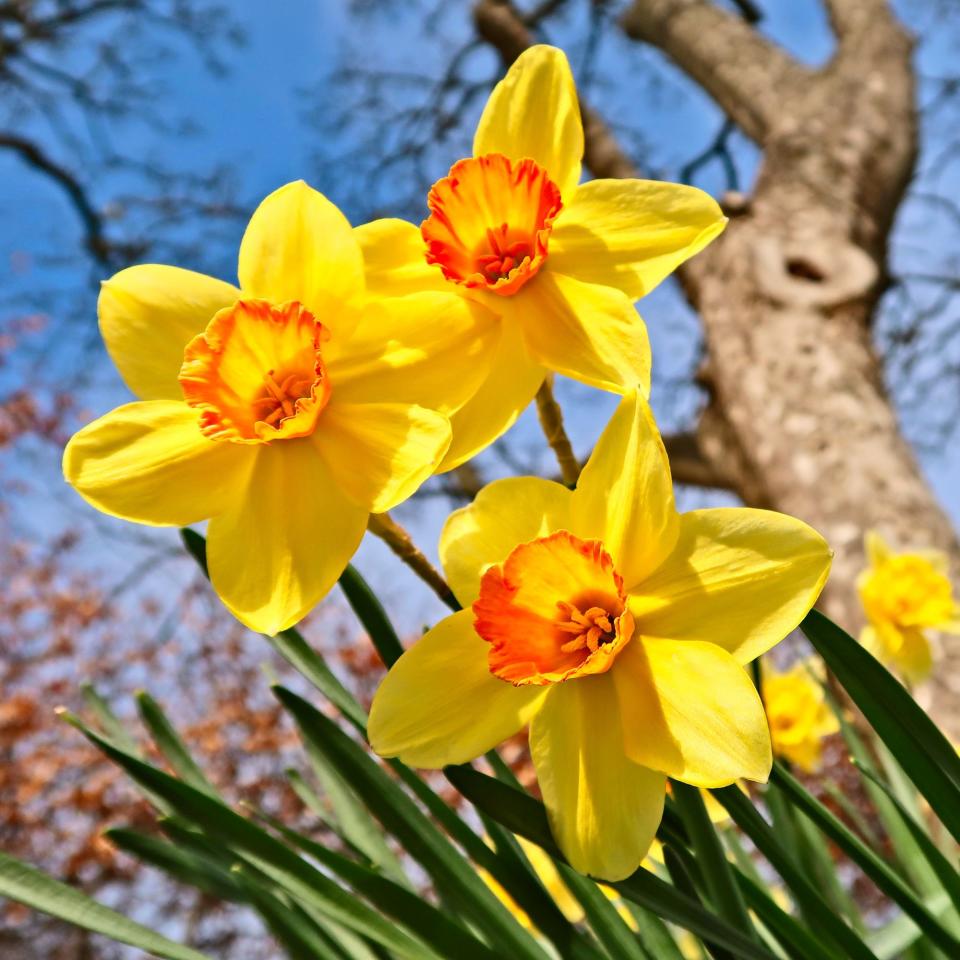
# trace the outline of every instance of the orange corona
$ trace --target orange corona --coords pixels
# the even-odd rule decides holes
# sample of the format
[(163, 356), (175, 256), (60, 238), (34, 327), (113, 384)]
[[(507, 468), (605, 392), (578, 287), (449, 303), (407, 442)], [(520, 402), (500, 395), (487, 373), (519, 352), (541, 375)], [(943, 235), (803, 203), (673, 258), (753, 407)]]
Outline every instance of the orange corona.
[(277, 306), (263, 300), (241, 300), (217, 313), (204, 331), (187, 344), (179, 379), (187, 404), (200, 410), (200, 429), (207, 438), (245, 443), (261, 443), (310, 435), (330, 396), (330, 385), (320, 349), (328, 333), (311, 312), (295, 300)]
[(504, 562), (489, 569), (482, 578), (479, 597), (473, 605), (476, 632), (491, 645), (488, 657), (490, 670), (495, 676), (515, 684), (546, 684), (607, 671), (633, 634), (634, 620), (627, 609), (622, 579), (615, 569), (611, 558), (598, 540), (581, 540), (564, 530), (516, 547)]
[(467, 287), (483, 289), (504, 296), (514, 294), (537, 273), (547, 258), (549, 238), (553, 223), (562, 206), (560, 191), (541, 166), (530, 158), (514, 161), (496, 152), (477, 157), (464, 159), (454, 164), (447, 177), (436, 182), (429, 193), (428, 205), (432, 215), (420, 226), (427, 249), (427, 263), (439, 265), (446, 278)]

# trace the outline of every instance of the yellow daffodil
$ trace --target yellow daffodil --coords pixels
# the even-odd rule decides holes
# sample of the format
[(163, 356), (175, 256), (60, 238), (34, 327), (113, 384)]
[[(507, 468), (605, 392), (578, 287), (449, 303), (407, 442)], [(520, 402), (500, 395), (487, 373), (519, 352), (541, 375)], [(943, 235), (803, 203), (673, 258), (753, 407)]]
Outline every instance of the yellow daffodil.
[(817, 769), (821, 756), (823, 738), (839, 731), (839, 724), (837, 718), (826, 702), (822, 687), (810, 673), (814, 668), (810, 663), (800, 662), (784, 673), (764, 674), (762, 682), (763, 697), (770, 729), (774, 754), (792, 762), (805, 772), (812, 773)]
[(909, 682), (919, 683), (929, 675), (932, 665), (931, 645), (925, 631), (931, 629), (960, 634), (960, 607), (954, 598), (948, 574), (948, 561), (944, 554), (934, 551), (894, 553), (878, 533), (871, 531), (864, 537), (869, 566), (858, 579), (858, 589), (868, 623), (861, 635), (861, 641), (879, 659), (898, 670)]
[(107, 514), (150, 525), (184, 525), (208, 520), (208, 560), (212, 584), (233, 614), (252, 628), (272, 635), (296, 622), (333, 586), (362, 538), (370, 512), (384, 512), (410, 495), (438, 466), (450, 442), (449, 414), (480, 385), (496, 345), (494, 318), (483, 308), (450, 293), (426, 292), (392, 300), (366, 297), (363, 257), (348, 221), (332, 203), (301, 181), (283, 187), (265, 199), (247, 226), (239, 252), (239, 287), (172, 266), (144, 265), (123, 270), (104, 284), (99, 301), (100, 326), (109, 352), (129, 388), (140, 398), (89, 424), (71, 439), (64, 454), (64, 475), (87, 501)]
[(555, 371), (602, 389), (622, 393), (639, 385), (645, 393), (649, 388), (650, 354), (646, 330), (632, 304), (721, 233), (726, 221), (717, 203), (698, 188), (656, 181), (600, 179), (579, 185), (584, 138), (577, 95), (567, 58), (559, 49), (539, 44), (523, 52), (492, 92), (475, 133), (473, 157), (459, 160), (428, 196), (430, 215), (419, 228), (400, 220), (379, 220), (356, 230), (368, 264), (370, 282), (385, 293), (447, 287), (487, 305), (501, 316), (498, 358), (476, 396), (453, 417), (454, 439), (443, 466), (452, 469), (507, 429), (535, 394), (547, 371)]
[(661, 819), (666, 775), (704, 788), (728, 784), (741, 777), (764, 781), (771, 766), (770, 736), (760, 699), (743, 665), (770, 648), (798, 624), (818, 596), (829, 570), (830, 552), (822, 537), (802, 522), (777, 513), (746, 508), (676, 512), (668, 460), (645, 398), (637, 390), (625, 396), (585, 468), (575, 491), (541, 478), (511, 478), (489, 484), (471, 505), (450, 515), (441, 536), (440, 553), (448, 581), (464, 609), (440, 622), (398, 659), (375, 696), (369, 723), (370, 742), (377, 753), (428, 769), (472, 760), (529, 724), (530, 750), (554, 835), (567, 860), (579, 871), (610, 880), (624, 878), (641, 864)]
[[(564, 882), (552, 858), (541, 848), (521, 837), (517, 837), (519, 844), (538, 878), (567, 920), (572, 923), (580, 923), (585, 917), (583, 908)], [(528, 915), (496, 879), (482, 868), (478, 873), (491, 890), (524, 928), (532, 930), (534, 927)], [(600, 889), (609, 900), (615, 904), (622, 919), (634, 932), (638, 929), (634, 918), (616, 891), (611, 887), (601, 884)]]

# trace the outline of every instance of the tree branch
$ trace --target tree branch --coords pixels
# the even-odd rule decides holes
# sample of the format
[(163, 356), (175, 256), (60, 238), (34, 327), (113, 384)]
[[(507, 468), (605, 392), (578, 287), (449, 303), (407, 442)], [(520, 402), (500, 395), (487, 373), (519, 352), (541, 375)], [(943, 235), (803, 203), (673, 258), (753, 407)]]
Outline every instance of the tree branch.
[(708, 0), (635, 0), (620, 21), (627, 36), (658, 47), (706, 91), (747, 136), (760, 144), (782, 111), (784, 91), (808, 81), (815, 74), (797, 62), (785, 51), (760, 35), (743, 17), (721, 9)]

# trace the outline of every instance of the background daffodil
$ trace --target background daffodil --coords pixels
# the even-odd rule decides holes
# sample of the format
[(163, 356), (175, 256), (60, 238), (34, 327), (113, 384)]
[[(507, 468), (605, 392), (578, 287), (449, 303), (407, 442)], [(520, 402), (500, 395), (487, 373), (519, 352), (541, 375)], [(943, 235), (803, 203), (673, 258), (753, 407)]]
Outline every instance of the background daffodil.
[(765, 781), (771, 765), (770, 735), (760, 699), (743, 666), (782, 639), (810, 609), (827, 578), (831, 554), (823, 538), (801, 521), (773, 512), (748, 509), (710, 509), (677, 514), (667, 457), (645, 398), (637, 391), (626, 395), (599, 442), (575, 491), (539, 478), (508, 478), (485, 487), (473, 504), (451, 515), (442, 533), (440, 551), (447, 577), (464, 609), (440, 622), (398, 660), (375, 695), (368, 730), (375, 751), (424, 768), (472, 760), (529, 723), (531, 752), (554, 835), (569, 862), (580, 871), (611, 880), (626, 877), (642, 862), (661, 818), (666, 775), (704, 788), (728, 784), (740, 777)]
[(868, 623), (861, 633), (861, 642), (880, 660), (896, 669), (911, 683), (919, 683), (928, 676), (932, 667), (932, 650), (926, 631), (931, 629), (960, 634), (960, 607), (954, 598), (948, 574), (948, 562), (945, 554), (935, 551), (894, 552), (877, 532), (869, 531), (864, 539), (869, 565), (860, 575), (857, 586)]
[(367, 260), (370, 283), (386, 294), (446, 285), (486, 304), (502, 316), (498, 357), (478, 394), (453, 417), (454, 438), (444, 462), (445, 470), (461, 463), (507, 429), (533, 397), (548, 370), (618, 394), (638, 386), (649, 389), (650, 353), (646, 330), (632, 304), (721, 232), (726, 220), (715, 200), (695, 187), (634, 179), (602, 179), (579, 185), (584, 142), (577, 94), (566, 56), (558, 49), (540, 44), (524, 51), (491, 93), (474, 137), (474, 157), (459, 160), (431, 189), (428, 200), (430, 215), (419, 229), (399, 219), (380, 220), (356, 229)]
[(114, 516), (146, 524), (185, 525), (209, 519), (208, 558), (212, 584), (231, 611), (249, 627), (272, 635), (296, 622), (333, 586), (361, 540), (370, 512), (384, 512), (410, 495), (436, 469), (450, 442), (449, 414), (479, 386), (496, 342), (490, 312), (447, 292), (426, 292), (389, 300), (366, 297), (363, 258), (348, 221), (331, 202), (301, 181), (268, 195), (253, 215), (239, 248), (239, 287), (172, 266), (144, 265), (123, 270), (104, 284), (99, 302), (100, 326), (110, 355), (138, 401), (122, 406), (78, 431), (66, 448), (63, 464), (65, 478), (95, 507)]
[(823, 738), (839, 731), (839, 721), (826, 702), (823, 689), (813, 672), (816, 668), (812, 662), (798, 662), (783, 673), (764, 673), (762, 684), (763, 698), (770, 727), (774, 754), (790, 761), (807, 773), (812, 773), (819, 767), (822, 751)]

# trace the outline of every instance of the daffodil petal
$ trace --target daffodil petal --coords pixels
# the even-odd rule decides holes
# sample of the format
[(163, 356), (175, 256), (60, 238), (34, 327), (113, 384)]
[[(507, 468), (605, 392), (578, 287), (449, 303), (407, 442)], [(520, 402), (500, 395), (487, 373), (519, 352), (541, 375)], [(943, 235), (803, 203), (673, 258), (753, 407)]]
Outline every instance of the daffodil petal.
[(354, 228), (354, 235), (363, 253), (368, 295), (385, 297), (400, 296), (431, 290), (448, 291), (452, 288), (437, 265), (427, 264), (425, 243), (419, 229), (408, 221), (387, 217)]
[(581, 475), (571, 503), (572, 531), (583, 538), (602, 540), (628, 590), (652, 573), (675, 546), (681, 522), (675, 507), (671, 474), (666, 452), (647, 400), (636, 390), (625, 396), (605, 429)]
[(64, 451), (63, 474), (85, 500), (105, 514), (149, 525), (185, 525), (208, 519), (225, 508), (244, 485), (253, 459), (248, 446), (214, 441), (202, 436), (198, 424), (199, 414), (181, 401), (155, 400), (127, 404), (90, 423), (73, 436)]
[(864, 539), (865, 551), (870, 564), (875, 567), (879, 567), (893, 556), (890, 546), (878, 532), (874, 530), (870, 530), (865, 533)]
[(411, 495), (435, 470), (449, 445), (450, 425), (447, 417), (428, 408), (402, 403), (358, 403), (334, 401), (323, 411), (321, 422), (312, 439), (331, 476), (341, 490), (367, 512), (381, 513), (391, 509)]
[(348, 220), (332, 202), (301, 180), (280, 187), (264, 199), (251, 218), (240, 245), (238, 273), (241, 287), (245, 295), (281, 303), (294, 300), (303, 304), (332, 332), (335, 342), (351, 333), (356, 319), (352, 305), (364, 296), (364, 269), (363, 256)]
[(440, 536), (439, 553), (447, 581), (461, 604), (466, 607), (478, 598), (482, 574), (490, 564), (503, 562), (515, 547), (567, 527), (569, 523), (571, 492), (561, 484), (535, 477), (514, 477), (493, 481), (480, 491), (473, 503), (454, 512), (448, 517)]
[(714, 787), (728, 784), (741, 777), (766, 782), (772, 762), (769, 728), (759, 695), (743, 667), (728, 652), (713, 644), (696, 641), (653, 640), (636, 635), (620, 654), (610, 672), (615, 685), (621, 711), (625, 749), (631, 760), (697, 786)]
[(296, 439), (256, 447), (256, 460), (241, 500), (211, 520), (208, 531), (207, 556), (212, 584), (227, 607), (239, 620), (253, 630), (272, 635), (297, 623), (333, 587), (362, 539), (369, 512), (353, 503), (336, 484), (309, 439)]
[(547, 368), (598, 388), (621, 394), (638, 387), (645, 395), (649, 394), (651, 361), (649, 341), (645, 325), (627, 296), (614, 288), (583, 282), (548, 269), (543, 271), (516, 296), (510, 298), (506, 321), (513, 319), (520, 323), (524, 340), (532, 356)]
[(542, 166), (560, 189), (562, 196), (571, 196), (579, 180), (584, 144), (578, 97), (567, 58), (560, 49), (544, 45), (535, 45), (524, 51), (493, 90), (482, 114), (474, 139), (474, 156), (497, 152), (517, 161), (529, 157)]
[(544, 702), (530, 723), (530, 749), (554, 838), (571, 865), (580, 872), (611, 881), (622, 880), (637, 869), (648, 852), (662, 817), (665, 792), (665, 776), (632, 762), (624, 753), (620, 714), (614, 685), (609, 673), (550, 686)]
[(533, 399), (547, 372), (539, 363), (530, 357), (515, 325), (506, 322), (499, 324), (499, 335), (492, 361), (485, 378), (468, 401), (451, 416), (453, 439), (439, 472), (450, 471), (470, 459), (507, 431)]
[(216, 312), (235, 302), (241, 296), (238, 288), (211, 277), (172, 266), (149, 264), (130, 267), (119, 272), (102, 284), (98, 302), (99, 325), (109, 354), (129, 389), (140, 398), (146, 400), (161, 399), (182, 400), (183, 394), (178, 379), (186, 344), (205, 328)]
[(706, 193), (694, 187), (657, 181), (601, 178), (581, 185), (556, 220), (550, 239), (550, 261), (553, 269), (581, 280), (617, 288), (634, 300), (646, 295), (683, 262), (697, 253), (723, 231), (726, 219), (716, 201)]
[(474, 395), (490, 371), (500, 339), (500, 324), (497, 315), (485, 307), (451, 292), (425, 292), (406, 296), (374, 300), (365, 306), (358, 326), (337, 357), (327, 364), (335, 397), (352, 402), (393, 402), (416, 403), (444, 413), (454, 412)]
[(473, 612), (465, 609), (446, 618), (413, 644), (392, 667), (374, 697), (368, 724), (368, 737), (373, 750), (383, 757), (398, 757), (410, 766), (433, 769), (473, 760), (526, 726), (544, 698), (544, 687), (516, 686), (495, 678), (489, 671), (487, 658), (488, 644), (473, 631)]
[(791, 632), (814, 605), (828, 576), (832, 554), (824, 538), (801, 520), (770, 511), (742, 508), (716, 508), (681, 514), (677, 546), (650, 578), (635, 587), (630, 605), (640, 631), (644, 636), (715, 643), (730, 652), (741, 663), (746, 663), (765, 652)]

